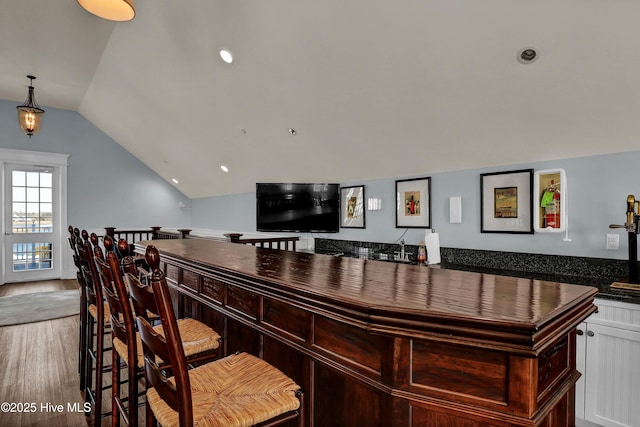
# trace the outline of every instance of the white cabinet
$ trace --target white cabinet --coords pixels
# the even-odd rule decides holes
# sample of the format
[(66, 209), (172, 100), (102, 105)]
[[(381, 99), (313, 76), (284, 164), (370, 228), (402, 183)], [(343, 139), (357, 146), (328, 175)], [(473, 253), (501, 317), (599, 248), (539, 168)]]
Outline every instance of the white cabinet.
[(576, 385), (576, 411), (577, 425), (592, 425), (579, 422), (583, 420), (606, 427), (613, 426), (640, 427), (640, 305), (608, 300), (595, 299), (599, 310), (578, 327), (576, 359), (577, 368), (583, 375)]

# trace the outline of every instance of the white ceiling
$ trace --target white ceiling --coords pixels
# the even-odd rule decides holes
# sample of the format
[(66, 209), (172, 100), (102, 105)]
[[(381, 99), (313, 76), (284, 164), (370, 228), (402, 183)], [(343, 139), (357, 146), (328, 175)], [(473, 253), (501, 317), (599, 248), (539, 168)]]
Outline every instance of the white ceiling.
[[(168, 181), (178, 178), (177, 188), (190, 198), (254, 191), (256, 182), (355, 182), (369, 179), (432, 174), (438, 172), (636, 150), (640, 133), (640, 2), (629, 0), (205, 0), (136, 0), (137, 18), (127, 23), (110, 23), (85, 12), (74, 0), (0, 0), (0, 98), (22, 102), (26, 96), (27, 74), (36, 75), (36, 97), (41, 106), (76, 110)], [(525, 66), (516, 60), (519, 49), (535, 47), (539, 59)], [(236, 56), (233, 65), (224, 64), (217, 54), (224, 47)], [(231, 169), (226, 175), (219, 169), (222, 163)], [(46, 121), (40, 134), (46, 136)]]

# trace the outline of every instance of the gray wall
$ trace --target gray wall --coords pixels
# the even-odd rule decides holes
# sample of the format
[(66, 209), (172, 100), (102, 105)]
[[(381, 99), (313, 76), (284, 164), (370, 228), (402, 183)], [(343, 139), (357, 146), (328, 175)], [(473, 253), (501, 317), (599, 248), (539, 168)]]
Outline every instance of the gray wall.
[[(619, 224), (625, 222), (626, 200), (628, 194), (636, 194), (640, 199), (640, 152), (625, 153), (515, 165), (485, 169), (480, 169), (431, 174), (426, 170), (423, 176), (432, 176), (432, 225), (440, 235), (441, 245), (445, 247), (480, 249), (620, 259), (626, 259), (628, 248), (627, 234), (623, 230), (607, 228), (612, 223)], [(526, 168), (537, 170), (562, 168), (566, 171), (568, 184), (569, 242), (563, 242), (564, 234), (538, 233), (531, 235), (480, 233), (480, 173), (514, 170)], [(382, 199), (382, 211), (366, 211), (366, 229), (343, 229), (337, 234), (302, 234), (303, 237), (318, 237), (391, 243), (397, 242), (403, 237), (408, 244), (417, 244), (424, 237), (424, 229), (395, 229), (395, 208), (394, 204), (395, 182), (395, 178), (341, 183), (343, 185), (365, 185), (366, 197), (378, 197)], [(255, 232), (255, 195), (251, 193), (234, 196), (217, 197), (192, 200), (192, 227), (197, 228), (209, 228), (238, 231)], [(449, 197), (461, 196), (463, 217), (462, 224), (449, 224)], [(605, 250), (606, 233), (620, 233), (620, 249), (616, 251)], [(397, 177), (403, 179), (413, 177)]]
[(159, 225), (169, 228), (186, 227), (190, 222), (190, 210), (179, 208), (179, 202), (186, 202), (187, 198), (101, 131), (76, 112), (45, 107), (45, 114), (41, 131), (30, 139), (21, 132), (17, 120), (16, 105), (21, 104), (0, 99), (0, 148), (70, 154), (68, 170), (68, 223), (80, 228), (99, 229), (108, 226), (135, 228), (146, 228), (153, 225)]
[[(640, 196), (640, 152), (635, 152), (481, 169), (432, 174), (427, 171), (422, 175), (432, 177), (432, 225), (440, 234), (441, 246), (452, 247), (623, 259), (627, 258), (627, 234), (622, 230), (608, 230), (608, 224), (625, 222), (626, 196), (631, 193)], [(108, 225), (133, 228), (160, 225), (167, 228), (185, 227), (245, 232), (255, 232), (255, 195), (251, 193), (190, 200), (135, 158), (76, 112), (48, 108), (45, 114), (42, 131), (30, 140), (18, 128), (15, 107), (18, 103), (0, 100), (0, 147), (7, 148), (70, 154), (68, 174), (68, 222), (81, 228), (98, 229)], [(562, 168), (567, 172), (569, 209), (569, 236), (573, 242), (562, 242), (564, 235), (539, 233), (532, 235), (491, 234), (480, 233), (480, 173), (523, 168), (543, 169)], [(397, 178), (340, 183), (344, 185), (366, 185), (366, 197), (382, 198), (383, 210), (366, 213), (366, 229), (342, 229), (340, 233), (315, 235), (330, 238), (394, 243), (403, 237), (408, 244), (417, 244), (423, 237), (424, 229), (396, 229), (394, 201), (395, 180), (412, 177)], [(462, 196), (463, 224), (448, 224), (448, 197)], [(620, 233), (620, 251), (609, 251), (605, 248), (606, 233)], [(187, 208), (179, 208), (179, 202), (186, 202)], [(315, 237), (306, 233), (303, 237)]]

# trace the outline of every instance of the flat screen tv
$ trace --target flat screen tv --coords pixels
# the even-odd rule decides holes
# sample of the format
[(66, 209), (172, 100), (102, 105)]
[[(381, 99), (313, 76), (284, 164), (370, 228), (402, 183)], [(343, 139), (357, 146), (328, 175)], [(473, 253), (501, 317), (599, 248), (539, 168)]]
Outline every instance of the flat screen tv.
[(257, 230), (267, 232), (322, 232), (331, 233), (339, 231), (340, 214), (339, 184), (317, 183), (313, 184), (297, 183), (256, 183), (256, 208)]

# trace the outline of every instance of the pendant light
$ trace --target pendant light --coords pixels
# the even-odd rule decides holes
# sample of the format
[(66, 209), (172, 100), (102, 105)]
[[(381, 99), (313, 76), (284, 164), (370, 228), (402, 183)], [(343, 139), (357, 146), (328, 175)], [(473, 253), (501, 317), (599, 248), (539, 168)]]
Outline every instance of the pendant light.
[(27, 75), (26, 77), (31, 80), (29, 86), (27, 99), (25, 101), (22, 105), (16, 107), (18, 112), (19, 125), (23, 132), (31, 138), (31, 136), (40, 130), (43, 115), (45, 111), (38, 105), (35, 99), (34, 92), (33, 82), (36, 78), (35, 76)]
[(82, 7), (89, 12), (99, 17), (107, 20), (120, 22), (132, 20), (135, 16), (134, 0), (77, 0)]

